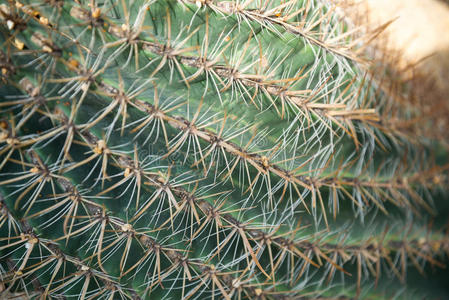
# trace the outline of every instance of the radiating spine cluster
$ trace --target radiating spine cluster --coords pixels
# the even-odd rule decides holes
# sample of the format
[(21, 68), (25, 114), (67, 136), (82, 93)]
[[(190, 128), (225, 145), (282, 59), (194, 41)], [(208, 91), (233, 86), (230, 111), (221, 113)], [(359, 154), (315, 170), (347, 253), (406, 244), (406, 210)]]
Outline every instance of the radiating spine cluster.
[[(161, 298), (210, 299), (370, 299), (397, 296), (389, 275), (406, 284), (409, 270), (427, 273), (427, 265), (443, 268), (449, 248), (449, 240), (439, 213), (444, 207), (444, 188), (447, 183), (447, 162), (434, 154), (434, 149), (401, 133), (383, 114), (391, 105), (388, 93), (380, 90), (365, 68), (361, 54), (365, 42), (378, 32), (363, 36), (340, 21), (335, 7), (324, 1), (301, 0), (281, 1), (150, 0), (120, 1), (13, 1), (0, 5), (1, 33), (0, 172), (0, 296), (69, 299), (157, 299)], [(405, 291), (402, 296), (441, 295), (427, 287), (424, 280), (418, 290)], [(436, 230), (427, 225), (430, 217), (434, 218)]]

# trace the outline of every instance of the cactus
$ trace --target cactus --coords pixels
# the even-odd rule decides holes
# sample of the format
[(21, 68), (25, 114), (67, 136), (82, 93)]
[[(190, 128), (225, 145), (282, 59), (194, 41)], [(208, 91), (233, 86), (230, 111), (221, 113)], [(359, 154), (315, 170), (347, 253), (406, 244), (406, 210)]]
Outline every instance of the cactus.
[(446, 226), (445, 186), (448, 182), (446, 149), (436, 140), (415, 135), (407, 129), (415, 114), (409, 102), (398, 101), (407, 93), (407, 86), (384, 90), (380, 74), (373, 74), (363, 51), (378, 32), (363, 33), (344, 21), (336, 5), (323, 0), (152, 0), (114, 1), (12, 0), (0, 5), (1, 32), (0, 173), (0, 295), (5, 298), (64, 299), (362, 299), (446, 297), (443, 268), (449, 248)]

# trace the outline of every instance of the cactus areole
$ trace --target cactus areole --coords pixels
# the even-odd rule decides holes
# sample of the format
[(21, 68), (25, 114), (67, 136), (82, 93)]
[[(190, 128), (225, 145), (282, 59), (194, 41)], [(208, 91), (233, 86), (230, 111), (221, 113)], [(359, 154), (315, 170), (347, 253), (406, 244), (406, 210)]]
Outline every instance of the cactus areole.
[(447, 214), (447, 162), (438, 143), (418, 138), (403, 128), (414, 119), (407, 117), (412, 108), (398, 101), (398, 94), (383, 88), (382, 81), (370, 72), (370, 61), (365, 49), (376, 33), (359, 31), (346, 21), (337, 4), (324, 0), (75, 0), (11, 0), (0, 3), (0, 299), (401, 299), (447, 299), (449, 292), (443, 282), (449, 242), (444, 226)]

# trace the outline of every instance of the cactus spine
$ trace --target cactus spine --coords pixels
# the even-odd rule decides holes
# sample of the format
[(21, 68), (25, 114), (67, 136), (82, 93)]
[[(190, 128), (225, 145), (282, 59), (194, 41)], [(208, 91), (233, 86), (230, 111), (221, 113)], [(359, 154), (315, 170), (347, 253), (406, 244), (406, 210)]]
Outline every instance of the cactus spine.
[[(410, 108), (396, 101), (370, 73), (361, 51), (376, 32), (363, 35), (340, 20), (337, 7), (323, 0), (232, 0), (156, 0), (112, 1), (12, 0), (0, 6), (1, 27), (0, 178), (0, 292), (3, 297), (65, 299), (371, 299), (398, 297), (445, 296), (444, 292), (423, 279), (415, 286), (415, 272), (427, 273), (430, 267), (444, 267), (449, 241), (444, 228), (444, 188), (447, 183), (447, 164), (444, 150), (434, 141), (422, 140), (401, 129)], [(397, 280), (403, 288), (398, 292)]]

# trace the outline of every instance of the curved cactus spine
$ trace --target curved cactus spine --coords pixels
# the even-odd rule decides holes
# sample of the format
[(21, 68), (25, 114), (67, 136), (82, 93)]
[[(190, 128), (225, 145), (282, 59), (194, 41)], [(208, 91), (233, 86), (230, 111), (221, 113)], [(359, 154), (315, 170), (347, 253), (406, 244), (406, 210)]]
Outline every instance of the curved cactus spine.
[[(214, 299), (377, 299), (394, 295), (396, 280), (413, 291), (414, 271), (425, 274), (429, 266), (443, 268), (447, 262), (449, 240), (444, 229), (444, 192), (448, 166), (446, 153), (399, 128), (409, 119), (388, 120), (391, 96), (376, 83), (362, 54), (366, 42), (383, 29), (364, 35), (341, 21), (335, 6), (320, 0), (262, 1), (168, 0), (78, 1), (14, 0), (0, 6), (2, 52), (0, 56), (1, 79), (0, 124), (0, 245), (0, 295), (66, 299), (147, 299), (151, 298)], [(442, 295), (422, 280), (416, 286), (423, 294)], [(433, 229), (428, 226), (430, 217), (435, 219)], [(395, 278), (390, 286), (388, 276)]]

